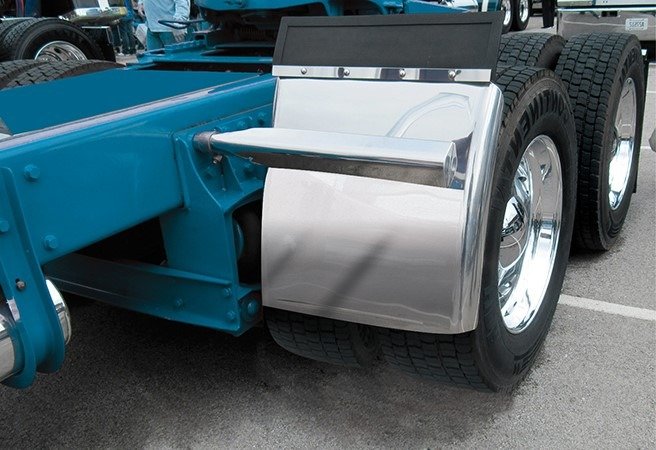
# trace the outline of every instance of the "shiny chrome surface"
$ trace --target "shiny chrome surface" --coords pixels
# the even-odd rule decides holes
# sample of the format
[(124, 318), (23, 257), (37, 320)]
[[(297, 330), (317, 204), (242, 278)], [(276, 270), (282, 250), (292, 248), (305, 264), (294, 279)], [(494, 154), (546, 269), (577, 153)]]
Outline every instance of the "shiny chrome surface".
[(214, 134), (211, 138), (211, 145), (215, 148), (230, 152), (249, 159), (253, 162), (271, 167), (299, 169), (336, 173), (446, 187), (455, 174), (456, 154), (455, 144), (448, 142), (390, 137), (276, 128), (255, 128), (237, 132)]
[(62, 15), (61, 18), (68, 20), (72, 22), (81, 23), (101, 22), (105, 23), (117, 20), (127, 15), (127, 8), (123, 6), (119, 7), (112, 6), (110, 7), (106, 1), (105, 4), (98, 7), (82, 8), (77, 8), (72, 11)]
[(530, 325), (542, 303), (553, 269), (559, 237), (562, 212), (562, 174), (556, 146), (549, 137), (542, 135), (537, 137), (529, 144), (522, 157), (514, 178), (511, 198), (507, 203), (503, 223), (498, 266), (498, 284), (499, 306), (505, 326), (512, 333), (521, 333)]
[(434, 83), (337, 80), (290, 78), (279, 80), (276, 94), (274, 128), (392, 137), (454, 143), (457, 155), (453, 178), (447, 188), (358, 176), (291, 169), (270, 169), (265, 183), (262, 239), (263, 303), (268, 306), (378, 326), (438, 333), (460, 333), (476, 327), (491, 176), (502, 109), (502, 92), (495, 86)]
[(72, 332), (70, 314), (62, 295), (53, 283), (48, 279), (46, 279), (46, 284), (54, 306), (58, 316), (64, 339), (65, 343), (68, 344), (70, 340)]
[(609, 188), (609, 202), (611, 209), (617, 209), (623, 200), (627, 187), (631, 170), (634, 152), (637, 112), (637, 102), (635, 85), (632, 78), (627, 78), (622, 89), (614, 123), (615, 142), (609, 165), (609, 176), (608, 180)]
[(66, 41), (52, 41), (41, 47), (36, 53), (34, 59), (45, 61), (56, 61), (79, 60), (86, 60), (87, 58), (85, 54), (76, 46)]
[(320, 78), (343, 79), (401, 81), (450, 82), (485, 83), (491, 82), (491, 69), (464, 69), (452, 68), (430, 69), (404, 68), (345, 67), (315, 66), (297, 66), (277, 65), (272, 68), (272, 75), (281, 77)]
[(520, 17), (521, 22), (526, 22), (528, 19), (530, 13), (530, 9), (529, 0), (519, 0), (518, 5), (519, 19)]
[(468, 10), (472, 12), (479, 12), (479, 6), (477, 0), (445, 0), (446, 5), (456, 8), (460, 8)]
[(509, 26), (512, 20), (512, 4), (511, 0), (502, 0), (501, 3), (501, 9), (504, 13), (503, 25), (505, 29), (505, 27)]
[(0, 381), (3, 380), (13, 374), (17, 370), (16, 357), (16, 345), (11, 333), (12, 329), (10, 322), (6, 319), (4, 315), (0, 314)]

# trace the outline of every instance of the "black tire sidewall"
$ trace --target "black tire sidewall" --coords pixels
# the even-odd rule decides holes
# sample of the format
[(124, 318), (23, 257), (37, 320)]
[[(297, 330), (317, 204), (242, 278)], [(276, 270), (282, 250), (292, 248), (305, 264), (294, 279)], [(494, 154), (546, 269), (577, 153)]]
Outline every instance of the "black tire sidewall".
[(516, 31), (522, 31), (526, 29), (530, 20), (531, 14), (531, 10), (532, 6), (530, 0), (528, 0), (528, 4), (529, 12), (527, 16), (526, 21), (521, 21), (519, 7), (520, 9), (520, 0), (513, 0), (513, 6), (514, 10), (513, 12), (512, 29)]
[[(477, 364), (484, 377), (494, 390), (507, 390), (517, 383), (528, 371), (549, 329), (561, 290), (567, 263), (572, 234), (575, 203), (577, 158), (575, 133), (566, 91), (562, 85), (553, 78), (539, 80), (540, 88), (525, 96), (515, 109), (500, 136), (498, 160), (495, 172), (495, 184), (499, 189), (493, 189), (486, 239), (481, 298), (479, 309), (478, 327), (474, 332)], [(498, 279), (497, 270), (502, 222), (506, 204), (510, 196), (512, 180), (525, 149), (532, 140), (539, 135), (546, 135), (552, 139), (558, 149), (563, 179), (563, 205), (560, 235), (553, 270), (542, 304), (528, 328), (519, 334), (513, 334), (508, 331), (501, 316), (498, 300)], [(558, 99), (559, 105), (539, 117), (527, 131), (520, 125), (522, 112), (541, 95), (553, 88), (559, 93)]]
[(74, 25), (57, 20), (51, 21), (43, 21), (30, 27), (24, 34), (20, 42), (13, 50), (13, 59), (34, 59), (39, 49), (51, 42), (62, 41), (72, 44), (85, 54), (88, 59), (103, 59), (102, 51), (100, 52), (97, 46), (85, 32)]
[[(640, 148), (644, 106), (645, 99), (644, 95), (645, 89), (642, 71), (642, 59), (639, 47), (632, 45), (626, 48), (622, 55), (621, 62), (621, 68), (617, 72), (609, 98), (606, 116), (603, 121), (606, 125), (602, 139), (598, 190), (599, 196), (599, 222), (602, 229), (600, 237), (605, 240), (604, 244), (606, 248), (610, 247), (618, 237), (629, 209), (632, 193), (636, 182)], [(633, 157), (625, 193), (617, 209), (611, 209), (609, 199), (609, 167), (614, 146), (614, 121), (619, 105), (622, 89), (627, 78), (632, 78), (636, 92), (636, 132), (634, 143)]]

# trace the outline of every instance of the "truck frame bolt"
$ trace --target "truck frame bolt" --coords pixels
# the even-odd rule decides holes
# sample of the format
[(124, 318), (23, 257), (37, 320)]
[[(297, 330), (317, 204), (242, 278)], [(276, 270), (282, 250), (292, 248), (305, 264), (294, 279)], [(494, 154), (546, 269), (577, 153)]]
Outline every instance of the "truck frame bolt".
[(15, 284), (17, 289), (20, 291), (21, 291), (25, 290), (26, 286), (26, 284), (23, 280), (17, 279)]
[(346, 76), (349, 76), (350, 74), (350, 70), (348, 69), (344, 69), (343, 73), (345, 77)]
[(307, 74), (307, 69), (305, 68), (301, 68), (300, 72), (304, 75)]
[(44, 247), (48, 250), (53, 250), (57, 248), (59, 244), (58, 245), (58, 240), (56, 236), (52, 235), (48, 235), (44, 237), (43, 242)]
[(0, 219), (0, 233), (7, 233), (10, 229), (10, 225), (8, 221), (3, 219)]
[(39, 167), (33, 164), (28, 164), (24, 169), (24, 174), (25, 178), (29, 181), (37, 181), (41, 174)]
[(406, 71), (404, 69), (400, 69), (399, 72), (399, 76), (400, 78), (404, 78), (406, 75)]
[(231, 310), (227, 312), (226, 316), (228, 321), (231, 322), (235, 321), (237, 317), (237, 314), (233, 311)]
[(232, 292), (230, 288), (224, 288), (222, 291), (223, 296), (226, 297), (226, 298), (231, 296)]

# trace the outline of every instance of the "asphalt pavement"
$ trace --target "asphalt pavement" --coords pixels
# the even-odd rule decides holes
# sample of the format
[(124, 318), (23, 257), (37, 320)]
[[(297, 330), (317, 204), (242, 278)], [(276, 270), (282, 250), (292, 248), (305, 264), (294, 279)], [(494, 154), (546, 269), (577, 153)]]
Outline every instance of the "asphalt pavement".
[(567, 296), (558, 308), (545, 345), (526, 381), (511, 395), (484, 394), (440, 385), (406, 376), (382, 364), (366, 370), (347, 369), (299, 358), (279, 348), (264, 329), (255, 329), (240, 338), (117, 309), (81, 298), (69, 298), (74, 333), (63, 369), (54, 375), (40, 375), (36, 383), (26, 391), (0, 387), (0, 447), (134, 448), (223, 447), (242, 448), (497, 448), (656, 448), (656, 287), (656, 154), (648, 148), (648, 138), (656, 125), (656, 65), (650, 68), (638, 186), (620, 241), (611, 251), (601, 254), (572, 254), (563, 293)]

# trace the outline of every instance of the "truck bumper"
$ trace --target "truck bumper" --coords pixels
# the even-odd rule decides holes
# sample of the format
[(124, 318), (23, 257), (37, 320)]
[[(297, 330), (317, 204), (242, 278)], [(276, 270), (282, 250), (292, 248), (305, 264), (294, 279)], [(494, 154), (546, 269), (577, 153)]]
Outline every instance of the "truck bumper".
[(626, 32), (634, 34), (642, 41), (654, 41), (656, 37), (656, 5), (640, 7), (626, 7), (622, 8), (614, 7), (557, 8), (558, 21), (557, 25), (559, 34), (566, 38), (582, 33), (599, 32)]

